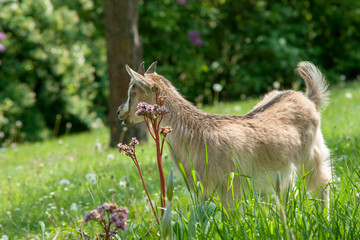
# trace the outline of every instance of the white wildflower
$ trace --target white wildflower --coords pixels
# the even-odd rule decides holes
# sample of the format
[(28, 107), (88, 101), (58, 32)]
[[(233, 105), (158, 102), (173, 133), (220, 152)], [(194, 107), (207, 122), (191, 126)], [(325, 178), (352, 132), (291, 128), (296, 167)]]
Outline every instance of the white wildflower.
[(221, 92), (222, 90), (222, 85), (218, 83), (214, 83), (216, 84), (213, 84), (213, 90), (216, 92)]
[(17, 120), (15, 124), (17, 126), (15, 127), (22, 128), (23, 124), (19, 119), (18, 122)]
[(8, 240), (9, 239), (7, 235), (2, 235), (1, 240)]
[(126, 181), (122, 181), (122, 179), (119, 183), (119, 186), (122, 187), (126, 187)]
[(345, 98), (352, 99), (353, 96), (352, 95), (350, 92), (348, 92), (344, 95), (347, 97)]
[(88, 173), (87, 175), (86, 173), (86, 178), (90, 184), (94, 185), (97, 184), (97, 179), (95, 174), (93, 173)]
[(95, 148), (98, 152), (102, 152), (102, 144), (100, 142), (96, 141), (95, 144)]
[(233, 107), (233, 110), (236, 111), (241, 111), (242, 107), (241, 109), (241, 106), (237, 105)]
[(70, 181), (66, 179), (62, 179), (61, 181), (60, 179), (59, 185), (62, 186), (66, 186), (70, 184)]
[(78, 209), (78, 208), (76, 203), (72, 203), (70, 209), (70, 210), (75, 211), (79, 210)]
[(278, 81), (274, 81), (273, 84), (274, 89), (279, 89), (280, 87), (280, 83)]
[(115, 155), (113, 154), (108, 154), (107, 156), (107, 160), (111, 161), (115, 159)]

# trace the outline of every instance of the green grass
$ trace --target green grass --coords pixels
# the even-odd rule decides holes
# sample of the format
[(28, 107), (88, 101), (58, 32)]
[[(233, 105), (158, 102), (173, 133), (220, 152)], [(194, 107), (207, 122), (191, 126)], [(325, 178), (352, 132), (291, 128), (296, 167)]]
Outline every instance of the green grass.
[[(0, 238), (5, 235), (12, 239), (53, 239), (59, 231), (58, 239), (78, 239), (79, 237), (69, 230), (82, 227), (92, 235), (98, 229), (92, 224), (84, 226), (83, 218), (88, 211), (108, 200), (129, 208), (128, 231), (119, 233), (119, 238), (137, 239), (144, 236), (150, 239), (158, 238), (156, 225), (140, 181), (138, 173), (132, 161), (115, 150), (107, 148), (109, 138), (107, 129), (64, 137), (39, 143), (10, 147), (0, 151)], [(274, 198), (270, 195), (260, 197), (255, 193), (250, 193), (237, 203), (242, 207), (228, 214), (211, 203), (193, 202), (179, 173), (175, 174), (175, 188), (173, 204), (172, 221), (173, 234), (178, 239), (205, 238), (224, 239), (290, 239), (292, 233), (296, 239), (360, 239), (360, 233), (360, 180), (360, 113), (360, 83), (354, 83), (342, 88), (331, 88), (330, 105), (323, 113), (322, 126), (324, 136), (332, 152), (332, 160), (335, 182), (331, 184), (331, 192), (329, 220), (321, 213), (319, 201), (303, 193), (304, 184), (301, 180), (297, 183), (300, 193), (290, 190), (291, 198), (282, 215), (280, 209), (281, 204), (276, 204)], [(138, 148), (137, 153), (149, 192), (157, 204), (159, 197), (159, 184), (156, 161), (156, 155), (153, 143), (143, 143)], [(256, 99), (242, 102), (223, 103), (217, 106), (205, 107), (204, 111), (230, 114), (235, 113), (244, 114), (254, 106)], [(174, 165), (165, 152), (165, 177)], [(96, 176), (96, 181), (89, 179), (89, 175)], [(39, 222), (45, 223), (44, 230)]]

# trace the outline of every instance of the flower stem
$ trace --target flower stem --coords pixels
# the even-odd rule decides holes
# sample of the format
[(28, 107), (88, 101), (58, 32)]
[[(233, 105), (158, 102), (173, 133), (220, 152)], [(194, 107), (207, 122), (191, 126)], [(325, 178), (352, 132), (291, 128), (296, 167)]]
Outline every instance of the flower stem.
[(165, 207), (166, 206), (165, 197), (165, 180), (162, 163), (162, 159), (160, 141), (159, 131), (158, 130), (156, 131), (155, 129), (156, 144), (157, 160), (159, 172), (160, 179), (161, 197), (161, 216), (163, 216)]
[(150, 127), (149, 120), (148, 118), (144, 117), (145, 122), (149, 132), (154, 140), (156, 140), (155, 137), (152, 132)]
[(154, 215), (156, 219), (158, 224), (160, 225), (160, 223), (157, 215), (153, 205), (150, 197), (146, 187), (145, 182), (143, 178), (142, 173), (140, 169), (140, 167), (136, 158), (135, 157), (136, 161), (133, 159), (140, 175), (142, 182), (143, 186), (149, 201)]

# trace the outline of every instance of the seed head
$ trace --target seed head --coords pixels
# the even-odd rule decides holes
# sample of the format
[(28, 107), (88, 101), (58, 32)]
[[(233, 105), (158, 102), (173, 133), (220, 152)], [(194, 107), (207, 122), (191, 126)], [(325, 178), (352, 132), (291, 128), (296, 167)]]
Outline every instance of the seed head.
[(139, 141), (135, 138), (137, 137), (133, 137), (129, 145), (132, 146), (138, 145), (139, 143)]
[[(130, 157), (134, 157), (135, 155), (135, 154), (134, 150), (129, 147), (129, 146), (125, 144), (120, 143), (118, 144), (119, 150), (119, 152), (123, 152), (124, 154), (125, 155)], [(134, 144), (135, 145), (130, 145), (132, 146), (136, 145)]]
[(173, 129), (169, 126), (164, 126), (166, 127), (161, 127), (160, 133), (165, 139), (167, 135), (167, 134), (171, 132), (172, 130)]

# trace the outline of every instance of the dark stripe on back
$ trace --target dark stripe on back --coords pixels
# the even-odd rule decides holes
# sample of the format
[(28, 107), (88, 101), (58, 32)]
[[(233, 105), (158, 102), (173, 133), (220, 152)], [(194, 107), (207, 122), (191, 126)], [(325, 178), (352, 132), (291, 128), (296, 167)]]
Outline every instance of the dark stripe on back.
[(243, 116), (246, 117), (251, 118), (255, 116), (258, 112), (259, 113), (263, 112), (275, 104), (279, 102), (285, 97), (289, 95), (294, 91), (290, 90), (287, 90), (280, 93), (274, 97), (269, 101), (265, 104), (254, 109), (245, 115)]
[[(279, 102), (284, 98), (294, 92), (293, 90), (288, 90), (279, 93), (265, 104), (256, 108), (248, 113), (244, 115), (232, 115), (205, 113), (201, 111), (193, 111), (193, 107), (190, 107), (186, 105), (182, 107), (185, 112), (186, 112), (196, 119), (200, 121), (204, 121), (204, 124), (210, 120), (212, 125), (217, 126), (218, 124), (217, 120), (218, 121), (232, 121), (235, 119), (246, 119), (253, 118), (259, 113), (263, 112), (268, 109), (275, 104)], [(247, 126), (254, 129), (255, 128), (252, 124), (248, 124)]]

